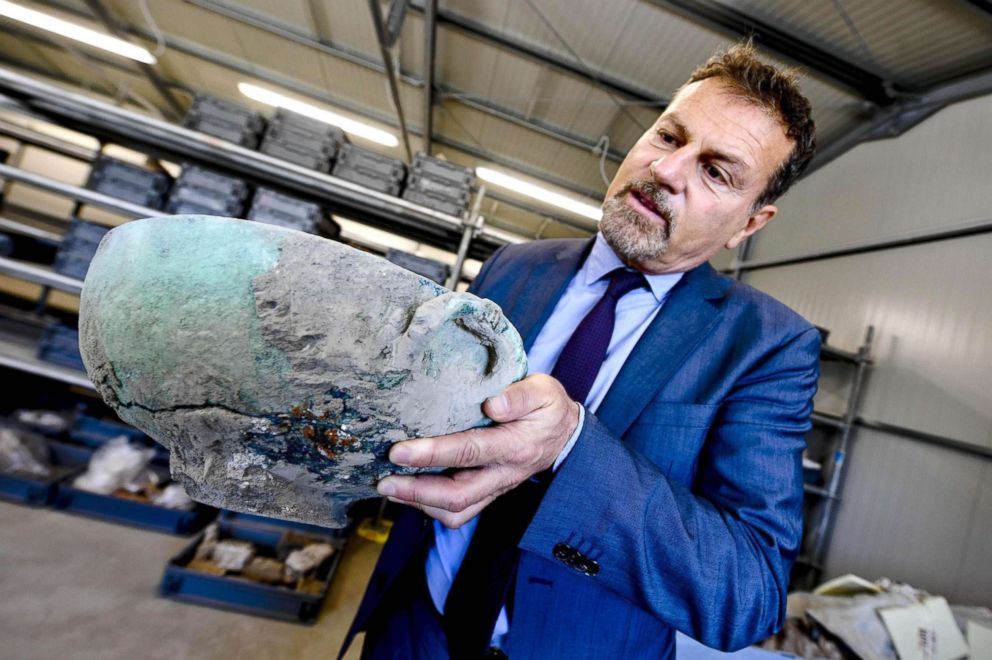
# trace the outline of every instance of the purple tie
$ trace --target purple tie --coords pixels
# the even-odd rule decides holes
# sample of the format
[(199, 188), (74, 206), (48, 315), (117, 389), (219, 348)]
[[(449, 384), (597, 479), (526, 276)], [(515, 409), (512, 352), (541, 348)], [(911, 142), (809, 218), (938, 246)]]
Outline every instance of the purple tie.
[(572, 399), (584, 404), (606, 355), (614, 331), (616, 305), (620, 298), (631, 291), (648, 285), (643, 273), (624, 269), (617, 269), (610, 274), (610, 281), (607, 291), (580, 323), (563, 349), (550, 375), (561, 382)]

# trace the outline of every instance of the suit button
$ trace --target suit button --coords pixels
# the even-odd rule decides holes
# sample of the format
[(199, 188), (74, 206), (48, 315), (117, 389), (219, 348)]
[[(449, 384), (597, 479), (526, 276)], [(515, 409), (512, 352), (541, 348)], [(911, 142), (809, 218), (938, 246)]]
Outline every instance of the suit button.
[(570, 566), (571, 566), (577, 554), (575, 550), (566, 544), (562, 543), (557, 543), (553, 549), (553, 556), (560, 561)]
[(577, 564), (575, 568), (588, 576), (594, 576), (600, 571), (600, 567), (597, 561), (582, 557)]

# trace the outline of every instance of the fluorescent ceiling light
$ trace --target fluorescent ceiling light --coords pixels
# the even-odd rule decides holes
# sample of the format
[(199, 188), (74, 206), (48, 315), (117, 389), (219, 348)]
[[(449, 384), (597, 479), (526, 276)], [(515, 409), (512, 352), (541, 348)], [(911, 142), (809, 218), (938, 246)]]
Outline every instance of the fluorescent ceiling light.
[(485, 167), (476, 167), (476, 173), (482, 180), (532, 198), (558, 207), (597, 221), (601, 219), (602, 214), (601, 207), (579, 201), (501, 172)]
[(76, 41), (151, 65), (157, 62), (155, 56), (146, 49), (109, 35), (4, 0), (0, 0), (0, 15), (45, 30), (53, 32)]
[(237, 87), (242, 94), (256, 101), (276, 107), (282, 108), (338, 127), (351, 134), (388, 147), (396, 147), (399, 143), (398, 139), (392, 134), (369, 125), (323, 109), (310, 104), (252, 84), (240, 82)]

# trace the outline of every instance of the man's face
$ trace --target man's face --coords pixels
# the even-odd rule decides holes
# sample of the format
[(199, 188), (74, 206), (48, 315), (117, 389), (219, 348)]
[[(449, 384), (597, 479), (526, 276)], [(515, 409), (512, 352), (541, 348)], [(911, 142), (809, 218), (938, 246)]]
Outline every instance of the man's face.
[(778, 210), (774, 205), (751, 208), (775, 172), (788, 156), (793, 146), (782, 126), (762, 109), (733, 94), (718, 79), (710, 78), (686, 86), (628, 153), (607, 191), (599, 230), (623, 261), (647, 273), (683, 272), (707, 260), (724, 247), (732, 249), (770, 220)]

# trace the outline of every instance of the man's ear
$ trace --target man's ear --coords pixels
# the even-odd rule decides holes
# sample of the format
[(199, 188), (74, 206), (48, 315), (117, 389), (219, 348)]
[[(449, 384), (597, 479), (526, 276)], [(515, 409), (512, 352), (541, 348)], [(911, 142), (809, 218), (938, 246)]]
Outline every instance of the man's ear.
[(749, 217), (744, 227), (732, 236), (724, 246), (728, 249), (734, 249), (748, 237), (755, 233), (765, 226), (777, 213), (778, 208), (774, 205), (765, 205)]

